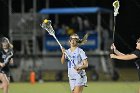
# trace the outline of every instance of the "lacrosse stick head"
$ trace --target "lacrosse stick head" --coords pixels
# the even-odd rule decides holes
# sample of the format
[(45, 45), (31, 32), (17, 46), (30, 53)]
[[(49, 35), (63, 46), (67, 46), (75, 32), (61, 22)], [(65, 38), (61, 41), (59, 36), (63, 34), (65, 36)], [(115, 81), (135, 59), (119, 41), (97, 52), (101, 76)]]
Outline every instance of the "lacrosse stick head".
[(118, 0), (117, 0), (115, 1), (114, 1), (112, 5), (113, 5), (114, 9), (114, 16), (118, 16), (116, 15), (119, 14), (118, 9), (119, 11), (120, 4)]
[(113, 7), (115, 8), (119, 8), (120, 6), (119, 1), (117, 0), (113, 2)]
[(42, 22), (41, 27), (47, 31), (50, 35), (54, 35), (55, 34), (55, 30), (54, 32), (52, 25), (51, 27), (51, 20), (48, 20), (46, 19)]

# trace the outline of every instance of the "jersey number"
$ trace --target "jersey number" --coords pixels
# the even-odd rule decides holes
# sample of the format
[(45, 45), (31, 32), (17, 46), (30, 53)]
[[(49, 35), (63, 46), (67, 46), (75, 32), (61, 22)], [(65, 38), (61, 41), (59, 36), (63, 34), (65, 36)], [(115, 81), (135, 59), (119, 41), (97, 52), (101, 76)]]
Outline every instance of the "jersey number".
[[(71, 68), (72, 64), (70, 60), (68, 63), (68, 67)], [(74, 60), (71, 61), (74, 63)]]

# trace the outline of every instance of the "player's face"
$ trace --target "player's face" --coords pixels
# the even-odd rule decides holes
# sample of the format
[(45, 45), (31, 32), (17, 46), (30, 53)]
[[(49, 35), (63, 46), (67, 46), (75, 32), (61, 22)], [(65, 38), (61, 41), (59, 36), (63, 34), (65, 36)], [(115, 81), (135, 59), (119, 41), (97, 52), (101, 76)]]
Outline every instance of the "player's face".
[(136, 44), (136, 49), (140, 49), (140, 40), (138, 40)]
[(77, 39), (76, 38), (72, 38), (71, 37), (70, 42), (71, 47), (73, 47), (77, 46)]
[(2, 48), (4, 49), (8, 48), (8, 42), (2, 42)]

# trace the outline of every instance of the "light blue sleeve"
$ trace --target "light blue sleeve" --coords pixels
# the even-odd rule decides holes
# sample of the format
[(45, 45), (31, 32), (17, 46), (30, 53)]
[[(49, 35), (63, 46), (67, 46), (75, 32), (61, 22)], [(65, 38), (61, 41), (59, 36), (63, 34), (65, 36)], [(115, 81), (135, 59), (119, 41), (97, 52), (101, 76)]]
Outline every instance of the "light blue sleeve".
[[(68, 58), (65, 54), (65, 58), (67, 61)], [(66, 53), (69, 54), (69, 52), (70, 51), (66, 50)]]
[(81, 48), (80, 51), (80, 55), (82, 60), (87, 59), (87, 57), (85, 53)]

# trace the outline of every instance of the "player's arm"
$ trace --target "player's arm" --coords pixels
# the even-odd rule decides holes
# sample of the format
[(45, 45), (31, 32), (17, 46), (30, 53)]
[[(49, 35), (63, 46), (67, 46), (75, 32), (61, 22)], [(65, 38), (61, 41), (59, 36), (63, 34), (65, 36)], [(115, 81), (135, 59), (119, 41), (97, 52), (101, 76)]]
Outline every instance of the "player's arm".
[(125, 54), (117, 50), (115, 44), (114, 46), (114, 42), (111, 46), (111, 50), (113, 50), (116, 55), (125, 55)]
[[(8, 63), (1, 63), (0, 61), (0, 66), (3, 67)], [(9, 62), (11, 64), (13, 64), (13, 58), (11, 58)]]
[(124, 60), (130, 60), (138, 58), (135, 54), (120, 55), (110, 54), (110, 57), (115, 59)]
[(10, 60), (10, 64), (13, 64), (14, 62), (12, 57)]
[(116, 49), (115, 48), (114, 53), (117, 55), (126, 55), (124, 54)]
[[(0, 57), (1, 62), (0, 60), (0, 67), (4, 67), (4, 63), (3, 65), (2, 60)], [(2, 56), (1, 52), (0, 51), (0, 56)]]
[(88, 60), (86, 59), (83, 60), (83, 65), (77, 68), (77, 70), (79, 70), (86, 69), (88, 66)]
[(78, 70), (84, 69), (88, 67), (88, 62), (87, 57), (84, 51), (82, 49), (80, 52), (80, 57), (81, 55), (83, 65), (77, 68), (80, 69)]
[(64, 64), (65, 62), (65, 52), (64, 54), (65, 50), (64, 48), (61, 49), (62, 51), (61, 63)]
[(65, 54), (63, 52), (61, 59), (61, 63), (64, 64), (65, 62)]
[(4, 63), (0, 62), (0, 67), (4, 67), (6, 65)]

